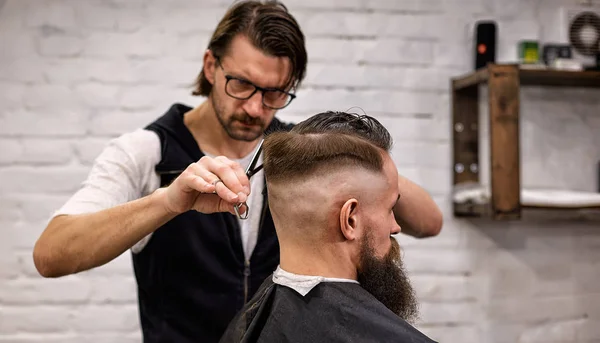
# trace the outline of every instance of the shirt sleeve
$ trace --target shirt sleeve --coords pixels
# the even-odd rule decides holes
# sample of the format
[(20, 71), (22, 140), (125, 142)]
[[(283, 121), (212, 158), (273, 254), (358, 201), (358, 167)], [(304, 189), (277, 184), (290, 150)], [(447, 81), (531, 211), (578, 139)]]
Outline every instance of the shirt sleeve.
[(110, 141), (99, 156), (95, 160), (86, 180), (82, 183), (81, 187), (53, 216), (65, 214), (79, 214), (95, 212), (122, 204), (150, 194), (160, 186), (160, 178), (153, 168), (159, 163), (161, 158), (160, 140), (157, 134), (151, 131), (139, 129), (133, 132), (125, 134)]

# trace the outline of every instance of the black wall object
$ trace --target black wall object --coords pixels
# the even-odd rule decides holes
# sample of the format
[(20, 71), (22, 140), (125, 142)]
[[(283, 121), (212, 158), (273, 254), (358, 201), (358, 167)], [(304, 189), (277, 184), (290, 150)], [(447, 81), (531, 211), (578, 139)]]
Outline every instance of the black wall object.
[(547, 44), (543, 46), (543, 52), (542, 54), (544, 62), (547, 66), (551, 66), (553, 61), (558, 58), (568, 59), (572, 58), (572, 52), (570, 44)]
[(489, 63), (495, 63), (496, 58), (497, 27), (495, 21), (477, 21), (475, 28), (475, 42), (474, 46), (475, 50), (475, 70), (484, 67)]

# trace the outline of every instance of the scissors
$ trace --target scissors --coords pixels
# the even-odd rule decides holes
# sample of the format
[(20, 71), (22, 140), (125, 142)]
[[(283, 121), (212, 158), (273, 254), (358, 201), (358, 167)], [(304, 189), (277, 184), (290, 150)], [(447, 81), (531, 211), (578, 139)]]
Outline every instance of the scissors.
[[(262, 151), (262, 147), (264, 139), (259, 142), (258, 147), (249, 164), (245, 172), (248, 178), (249, 179), (263, 168), (262, 163), (260, 166), (256, 167), (260, 155)], [(234, 210), (236, 214), (239, 219), (244, 220), (248, 218), (249, 208), (246, 202), (242, 202), (234, 205)], [(240, 214), (241, 210), (244, 206), (246, 211), (242, 214)]]

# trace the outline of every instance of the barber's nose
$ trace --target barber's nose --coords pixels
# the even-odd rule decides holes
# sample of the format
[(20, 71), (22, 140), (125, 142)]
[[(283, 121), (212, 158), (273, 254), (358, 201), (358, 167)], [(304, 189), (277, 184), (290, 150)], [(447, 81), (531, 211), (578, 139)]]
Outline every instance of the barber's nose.
[(262, 103), (262, 93), (257, 91), (253, 96), (246, 100), (244, 105), (243, 107), (246, 113), (252, 117), (257, 117), (261, 116), (264, 110), (264, 107)]

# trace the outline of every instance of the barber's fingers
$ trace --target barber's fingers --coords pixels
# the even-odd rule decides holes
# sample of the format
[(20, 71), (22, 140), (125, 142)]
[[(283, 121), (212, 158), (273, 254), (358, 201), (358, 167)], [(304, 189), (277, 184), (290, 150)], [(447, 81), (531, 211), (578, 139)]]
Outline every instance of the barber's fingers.
[[(238, 205), (240, 203), (236, 202), (232, 203), (227, 201), (217, 194), (210, 194), (200, 193), (196, 198), (193, 205), (192, 204), (192, 209), (202, 213), (228, 212), (234, 215), (236, 215), (234, 206)], [(240, 211), (240, 214), (244, 213), (244, 211)]]
[[(191, 173), (200, 179), (195, 182), (196, 186), (195, 189), (201, 192), (210, 193), (218, 192), (227, 201), (245, 201), (245, 196), (249, 195), (249, 182), (247, 177), (239, 164), (224, 157), (218, 158), (203, 157), (200, 161), (187, 167)], [(235, 199), (236, 195), (240, 199)]]
[(250, 192), (250, 183), (245, 171), (240, 164), (222, 156), (220, 156), (215, 158), (215, 162), (219, 162), (224, 164), (230, 167), (235, 174), (238, 180), (243, 188), (241, 191), (247, 194), (251, 193)]
[[(236, 192), (228, 187), (222, 179), (222, 178), (198, 164), (193, 164), (188, 167), (188, 172), (190, 176), (188, 179), (188, 187), (189, 187), (201, 193), (215, 193), (225, 201), (232, 203), (246, 201), (247, 195), (243, 192)], [(230, 180), (231, 176), (224, 176)], [(226, 173), (221, 173), (221, 175), (226, 175)], [(238, 189), (242, 186), (238, 185)]]
[(208, 172), (202, 168), (198, 168), (197, 163), (191, 163), (173, 183), (174, 184), (180, 183), (184, 187), (181, 191), (187, 192), (194, 191), (202, 193), (213, 193), (215, 188), (213, 181), (217, 179), (213, 174)]

